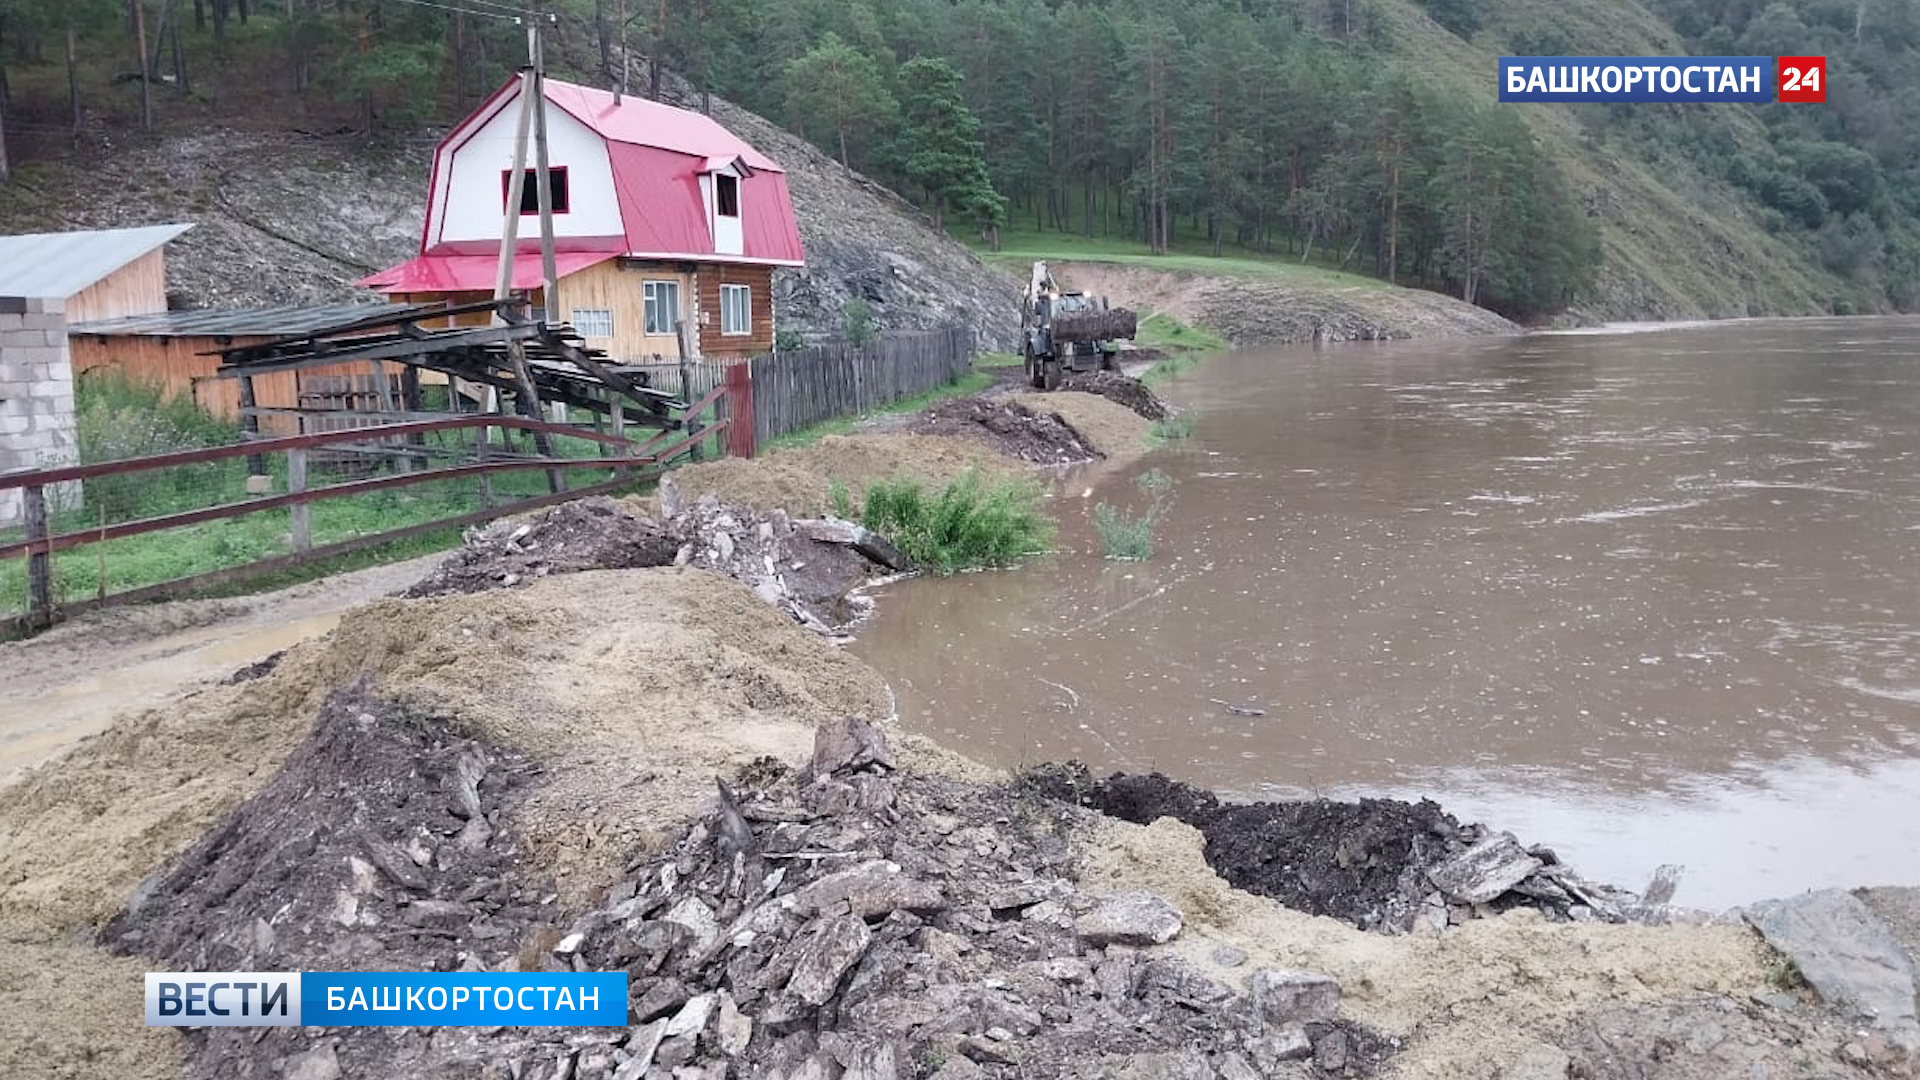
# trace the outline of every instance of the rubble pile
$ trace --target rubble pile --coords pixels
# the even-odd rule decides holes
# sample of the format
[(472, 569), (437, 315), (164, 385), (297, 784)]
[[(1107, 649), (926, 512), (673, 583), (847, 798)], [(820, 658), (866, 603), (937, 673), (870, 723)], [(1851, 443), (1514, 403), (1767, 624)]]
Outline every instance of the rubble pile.
[[(1147, 420), (1161, 420), (1168, 416), (1168, 408), (1145, 383), (1138, 379), (1111, 371), (1094, 371), (1070, 375), (1062, 384), (1062, 389), (1099, 395), (1126, 407)], [(1136, 358), (1142, 350), (1127, 355)]]
[(660, 481), (664, 523), (630, 513), (605, 496), (568, 502), (526, 517), (504, 520), (468, 532), (460, 549), (403, 595), (422, 597), (520, 586), (552, 574), (649, 566), (691, 565), (733, 577), (816, 633), (836, 634), (865, 616), (871, 603), (854, 591), (879, 576), (908, 569), (905, 559), (891, 544), (857, 525), (831, 518), (793, 520), (780, 510), (769, 513), (724, 505), (710, 495), (683, 506), (671, 476)]
[(1385, 1057), (1389, 1044), (1336, 1016), (1340, 987), (1326, 976), (1296, 971), (1256, 971), (1246, 996), (1150, 948), (1179, 936), (1185, 919), (1167, 900), (1143, 892), (1088, 896), (1073, 885), (1066, 819), (1033, 813), (1012, 791), (896, 772), (884, 736), (864, 721), (846, 720), (820, 727), (810, 763), (793, 773), (771, 762), (719, 790), (718, 807), (669, 849), (639, 861), (605, 893), (605, 903), (569, 925), (548, 965), (630, 972), (631, 1033), (605, 1063), (619, 1080), (740, 1076), (802, 1078), (1171, 1076), (1218, 1077), (1366, 1075)]
[(1433, 932), (1518, 907), (1534, 908), (1552, 920), (1653, 924), (1704, 920), (1704, 914), (1671, 905), (1680, 868), (1663, 866), (1643, 896), (1587, 880), (1562, 863), (1549, 847), (1522, 845), (1512, 834), (1458, 821), (1430, 800), (1413, 803), (1382, 799), (1223, 803), (1212, 793), (1160, 775), (1117, 774), (1096, 781), (1082, 764), (1071, 763), (1034, 769), (1022, 780), (1031, 790), (1141, 825), (1167, 815), (1195, 827), (1206, 837), (1206, 861), (1228, 883), (1308, 913), (1338, 918), (1362, 929), (1392, 933)]
[(140, 890), (104, 933), (113, 948), (185, 970), (623, 970), (629, 973), (629, 1026), (614, 1028), (209, 1028), (190, 1033), (190, 1077), (475, 1076), (524, 1080), (720, 1080), (737, 1077), (891, 1080), (912, 1077), (1192, 1077), (1196, 1080), (1369, 1075), (1393, 1052), (1393, 1044), (1338, 1016), (1340, 985), (1316, 972), (1258, 969), (1240, 992), (1154, 949), (1184, 933), (1184, 914), (1152, 893), (1086, 894), (1074, 885), (1069, 832), (1083, 811), (1029, 800), (1014, 789), (897, 772), (883, 734), (858, 719), (822, 725), (803, 769), (765, 758), (718, 785), (717, 805), (657, 851), (640, 851), (585, 910), (564, 910), (543, 868), (524, 854), (513, 814), (541, 774), (516, 755), (465, 736), (446, 721), (398, 710), (360, 685), (332, 697), (311, 734), (271, 782)]
[(1034, 410), (1017, 400), (963, 396), (942, 400), (920, 414), (909, 427), (914, 433), (968, 438), (983, 442), (1004, 455), (1028, 463), (1050, 465), (1087, 461), (1104, 456), (1097, 448), (1057, 412)]
[(597, 496), (563, 503), (530, 515), (502, 519), (465, 531), (462, 547), (402, 595), (424, 597), (516, 586), (550, 574), (666, 565), (672, 562), (681, 543), (656, 521), (628, 513), (609, 497)]

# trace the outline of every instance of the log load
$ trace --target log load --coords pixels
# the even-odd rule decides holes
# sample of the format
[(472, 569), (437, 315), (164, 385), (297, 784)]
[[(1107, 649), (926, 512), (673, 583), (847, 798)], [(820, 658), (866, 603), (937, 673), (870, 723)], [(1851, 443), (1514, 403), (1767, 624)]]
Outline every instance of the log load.
[(1126, 308), (1115, 308), (1107, 310), (1091, 310), (1057, 313), (1052, 317), (1050, 330), (1055, 342), (1092, 342), (1134, 338), (1137, 330), (1135, 313)]

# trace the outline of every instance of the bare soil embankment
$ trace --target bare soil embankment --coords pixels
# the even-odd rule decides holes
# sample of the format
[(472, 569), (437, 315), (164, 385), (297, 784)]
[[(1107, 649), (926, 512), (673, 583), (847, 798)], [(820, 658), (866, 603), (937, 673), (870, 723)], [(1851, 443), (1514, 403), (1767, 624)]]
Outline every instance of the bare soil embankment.
[(1053, 265), (1056, 275), (1071, 288), (1108, 297), (1113, 303), (1134, 308), (1144, 314), (1163, 313), (1188, 324), (1201, 326), (1237, 346), (1441, 337), (1515, 333), (1521, 328), (1495, 313), (1440, 294), (1377, 283), (1312, 283), (1254, 276), (1218, 276), (1113, 263), (1071, 262)]
[(873, 481), (904, 476), (938, 487), (972, 471), (989, 480), (1023, 475), (1035, 465), (1065, 464), (1099, 459), (1128, 460), (1145, 452), (1149, 422), (1129, 408), (1092, 393), (1062, 391), (1050, 394), (991, 394), (942, 402), (924, 413), (888, 424), (897, 430), (829, 436), (809, 445), (778, 449), (752, 460), (728, 459), (685, 466), (670, 473), (682, 499), (691, 503), (709, 494), (724, 503), (799, 514), (820, 513), (830, 508), (830, 488), (837, 483), (857, 497)]

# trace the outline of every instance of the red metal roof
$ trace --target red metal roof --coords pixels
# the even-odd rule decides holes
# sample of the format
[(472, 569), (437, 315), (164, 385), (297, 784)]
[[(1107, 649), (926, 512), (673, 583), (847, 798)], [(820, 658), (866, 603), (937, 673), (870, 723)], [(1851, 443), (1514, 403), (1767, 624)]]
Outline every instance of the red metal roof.
[[(385, 293), (491, 292), (496, 285), (498, 264), (496, 255), (429, 254), (421, 256), (359, 280), (355, 284)], [(514, 256), (510, 288), (520, 290), (539, 288), (544, 280), (542, 258), (538, 252), (519, 252)], [(562, 278), (615, 257), (613, 252), (558, 252), (556, 256), (556, 272)]]
[(617, 98), (610, 92), (552, 79), (544, 81), (548, 100), (612, 142), (666, 150), (703, 159), (717, 158), (729, 161), (738, 156), (755, 170), (781, 171), (780, 166), (708, 116), (630, 95)]
[[(783, 169), (710, 117), (634, 96), (616, 97), (610, 92), (551, 79), (545, 82), (547, 100), (605, 139), (624, 236), (563, 239), (563, 276), (615, 254), (672, 260), (799, 265), (805, 257)], [(474, 251), (480, 241), (434, 242), (431, 237), (435, 212), (431, 209), (421, 245), (422, 257), (367, 278), (361, 283), (390, 292), (492, 289), (492, 254)], [(718, 253), (700, 187), (701, 175), (737, 162), (746, 166), (741, 184), (742, 245), (739, 253)], [(487, 121), (511, 105), (520, 81), (513, 76), (436, 147), (430, 200), (441, 197), (437, 187), (450, 172), (444, 165)], [(516, 254), (515, 288), (522, 288), (526, 254)], [(525, 280), (537, 286), (539, 277), (537, 258)], [(567, 269), (566, 254), (588, 258)], [(441, 279), (481, 284), (434, 285)]]

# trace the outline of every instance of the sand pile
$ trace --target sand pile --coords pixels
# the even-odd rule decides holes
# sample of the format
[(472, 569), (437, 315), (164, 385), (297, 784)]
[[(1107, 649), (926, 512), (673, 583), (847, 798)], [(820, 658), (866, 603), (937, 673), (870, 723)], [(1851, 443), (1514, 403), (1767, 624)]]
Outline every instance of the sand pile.
[(1151, 423), (1127, 407), (1094, 394), (1074, 391), (1059, 391), (1047, 394), (1030, 393), (1017, 396), (1013, 399), (1040, 411), (1056, 413), (1106, 458), (1124, 460), (1144, 453)]
[[(1093, 371), (1069, 376), (1063, 384), (1063, 389), (1095, 394), (1128, 408), (1149, 421), (1164, 419), (1168, 414), (1168, 408), (1147, 385), (1139, 379), (1108, 371)], [(1145, 359), (1136, 353), (1129, 353), (1130, 358)]]
[(724, 503), (768, 510), (780, 509), (801, 517), (830, 510), (829, 488), (836, 481), (857, 495), (875, 480), (907, 476), (940, 486), (974, 469), (989, 477), (1016, 475), (1021, 466), (976, 442), (932, 435), (888, 434), (882, 435), (828, 436), (810, 445), (773, 451), (753, 460), (727, 459), (686, 466), (671, 472), (683, 497), (691, 503), (710, 493)]
[(348, 614), (331, 636), (296, 647), (263, 678), (188, 695), (172, 706), (124, 718), (65, 757), (0, 790), (0, 932), (34, 940), (99, 924), (157, 864), (200, 839), (210, 824), (260, 788), (307, 731), (326, 694), (368, 672), (377, 690), (410, 707), (453, 715), (549, 765), (565, 764), (567, 780), (548, 787), (534, 815), (553, 827), (536, 839), (576, 858), (615, 858), (610, 849), (635, 843), (664, 808), (684, 805), (716, 767), (803, 746), (813, 723), (844, 714), (890, 715), (890, 693), (879, 676), (725, 578), (693, 568), (586, 572), (546, 578), (526, 588), (420, 600), (384, 600)]
[[(1298, 912), (1228, 885), (1206, 863), (1202, 833), (1169, 817), (1144, 827), (1102, 817), (1083, 838), (1082, 888), (1142, 888), (1164, 895), (1186, 914), (1191, 932), (1174, 942), (1170, 951), (1216, 977), (1232, 980), (1259, 965), (1298, 967), (1325, 973), (1341, 983), (1343, 1008), (1360, 1023), (1408, 1042), (1387, 1075), (1422, 1080), (1459, 1080), (1500, 1076), (1504, 1065), (1555, 1037), (1571, 1019), (1602, 1005), (1646, 1003), (1697, 994), (1726, 995), (1738, 1002), (1767, 991), (1767, 961), (1757, 936), (1743, 926), (1661, 927), (1549, 923), (1533, 910), (1518, 910), (1451, 929), (1443, 935), (1384, 935)], [(1835, 1057), (1821, 1075), (1862, 1076), (1878, 1074), (1846, 1066)], [(1775, 1046), (1776, 1076), (1806, 1075), (1786, 1067), (1795, 1056)], [(1538, 1075), (1591, 1075), (1564, 1071)], [(1845, 1030), (1829, 1020), (1827, 1030)]]

